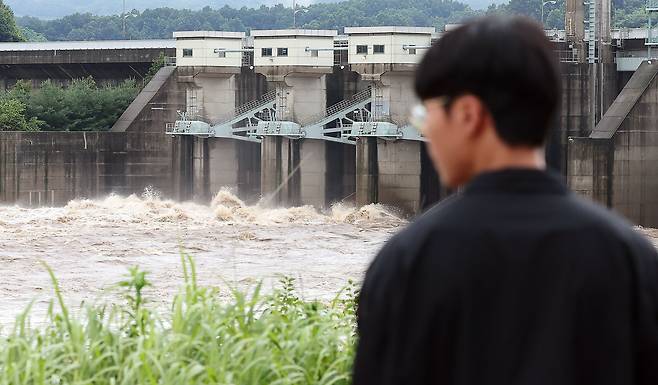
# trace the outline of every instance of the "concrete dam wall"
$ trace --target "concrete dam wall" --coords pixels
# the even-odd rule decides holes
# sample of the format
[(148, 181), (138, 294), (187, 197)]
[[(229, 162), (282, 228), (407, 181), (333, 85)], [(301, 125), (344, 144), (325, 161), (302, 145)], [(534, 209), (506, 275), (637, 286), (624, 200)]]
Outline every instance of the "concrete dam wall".
[(658, 226), (658, 78), (658, 64), (645, 61), (634, 74), (594, 130), (587, 136), (572, 138), (568, 145), (569, 166), (568, 171), (568, 181), (573, 190), (613, 208), (637, 224), (653, 227)]
[[(262, 144), (227, 138), (165, 135), (166, 124), (177, 120), (179, 112), (191, 112), (219, 122), (239, 107), (277, 89), (293, 95), (288, 107), (291, 114), (310, 115), (359, 93), (372, 84), (372, 80), (348, 69), (336, 67), (318, 77), (305, 74), (294, 79), (287, 88), (248, 67), (223, 71), (216, 68), (190, 67), (169, 67), (159, 73), (127, 110), (112, 132), (93, 133), (69, 132), (0, 133), (0, 202), (27, 205), (61, 205), (79, 197), (94, 198), (113, 193), (125, 194), (140, 193), (149, 186), (174, 199), (208, 201), (223, 187), (228, 187), (247, 201), (254, 202), (265, 196), (276, 205), (314, 205), (322, 208), (341, 201), (361, 205), (376, 202), (392, 205), (409, 214), (417, 213), (450, 193), (441, 185), (422, 142), (368, 137), (359, 138), (354, 146), (322, 140), (266, 137)], [(654, 94), (658, 88), (651, 66), (645, 63), (629, 81), (617, 99), (613, 97), (620, 82), (617, 75), (609, 77), (605, 87), (591, 83), (593, 67), (582, 64), (568, 64), (563, 67), (563, 107), (546, 154), (552, 167), (560, 171), (575, 191), (616, 209), (634, 222), (649, 226), (658, 226), (658, 203), (654, 204), (656, 187), (653, 175), (657, 165), (653, 155), (658, 115)], [(384, 82), (393, 85), (386, 91), (397, 101), (388, 107), (399, 120), (414, 102), (409, 95), (410, 75), (403, 72), (385, 77)], [(594, 87), (598, 101), (596, 106), (589, 98)], [(308, 100), (316, 100), (318, 105), (310, 112)], [(599, 68), (599, 77), (615, 71)], [(620, 116), (620, 103), (629, 107)], [(608, 111), (597, 119), (590, 115)]]
[[(231, 139), (193, 136), (170, 136), (165, 134), (166, 123), (175, 121), (179, 112), (192, 111), (218, 121), (228, 112), (261, 96), (277, 86), (263, 75), (245, 67), (228, 74), (220, 72), (215, 68), (165, 67), (139, 95), (110, 132), (75, 132), (0, 133), (0, 200), (4, 203), (18, 203), (24, 205), (62, 205), (75, 198), (93, 198), (113, 193), (126, 194), (139, 193), (149, 186), (174, 199), (208, 201), (223, 187), (229, 187), (242, 198), (253, 202), (266, 195), (273, 204), (326, 207), (335, 202), (351, 202), (361, 204), (380, 202), (400, 207), (411, 215), (444, 196), (421, 142), (393, 141), (374, 138), (359, 140), (357, 146), (312, 139), (293, 140), (279, 137), (261, 144)], [(296, 110), (298, 114), (312, 115), (365, 89), (368, 85), (354, 72), (337, 67), (313, 81), (321, 85), (317, 89), (305, 87), (310, 78), (305, 75), (294, 80), (297, 84), (289, 89), (298, 93)], [(298, 94), (301, 88), (322, 99), (321, 108), (309, 112), (308, 95)]]
[(95, 198), (113, 193), (124, 194), (140, 193), (149, 186), (169, 196), (176, 196), (177, 189), (172, 182), (176, 180), (172, 155), (175, 144), (172, 139), (159, 134), (147, 133), (121, 133), (45, 132), (28, 133), (12, 132), (0, 134), (0, 200), (4, 203), (14, 203), (31, 206), (42, 205), (63, 205), (75, 198)]

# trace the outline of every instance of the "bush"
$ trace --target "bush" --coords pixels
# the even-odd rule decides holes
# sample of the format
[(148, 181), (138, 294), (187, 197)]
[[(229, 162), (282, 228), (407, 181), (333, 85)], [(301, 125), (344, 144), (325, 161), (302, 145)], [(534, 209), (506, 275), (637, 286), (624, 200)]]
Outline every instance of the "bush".
[(27, 119), (25, 115), (26, 105), (20, 101), (13, 99), (6, 99), (0, 98), (0, 131), (38, 131), (42, 123), (35, 118)]
[(133, 80), (127, 80), (116, 86), (108, 85), (100, 86), (91, 78), (73, 80), (66, 88), (50, 81), (43, 82), (40, 88), (33, 90), (28, 82), (20, 81), (10, 90), (0, 96), (0, 100), (11, 100), (21, 102), (23, 115), (31, 127), (37, 126), (44, 130), (53, 131), (108, 131), (116, 121), (139, 93), (140, 89), (137, 83)]
[(190, 257), (183, 255), (184, 284), (165, 318), (147, 307), (143, 291), (149, 284), (145, 273), (135, 268), (120, 286), (124, 289), (124, 304), (85, 307), (84, 316), (77, 318), (72, 316), (65, 305), (55, 277), (49, 268), (55, 289), (57, 307), (51, 302), (47, 326), (35, 330), (28, 326), (29, 309), (19, 317), (12, 332), (0, 341), (0, 383), (27, 384), (339, 384), (349, 384), (354, 350), (355, 293), (351, 285), (330, 304), (303, 301), (295, 295), (293, 279), (282, 279), (282, 286), (271, 295), (263, 296), (257, 286), (250, 296), (234, 290), (231, 303), (219, 301), (217, 289), (199, 287), (197, 283), (194, 263)]

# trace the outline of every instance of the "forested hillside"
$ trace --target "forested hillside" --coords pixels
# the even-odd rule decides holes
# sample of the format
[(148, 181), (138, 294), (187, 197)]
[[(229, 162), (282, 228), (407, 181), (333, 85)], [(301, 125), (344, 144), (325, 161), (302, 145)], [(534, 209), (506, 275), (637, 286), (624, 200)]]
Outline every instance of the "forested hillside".
[(24, 39), (15, 22), (14, 16), (11, 9), (0, 0), (0, 42), (7, 42), (20, 41)]
[[(165, 38), (170, 38), (172, 32), (178, 30), (225, 30), (244, 31), (254, 28), (288, 28), (293, 25), (292, 10), (281, 5), (238, 9), (227, 6), (216, 8), (207, 7), (197, 11), (162, 8), (139, 11), (135, 10), (126, 17), (126, 28), (124, 33), (121, 15), (105, 16), (97, 16), (90, 14), (75, 14), (59, 19), (47, 21), (31, 17), (18, 18), (19, 25), (44, 36), (47, 40), (72, 40)], [(513, 0), (507, 5), (491, 6), (488, 11), (477, 11), (461, 2), (449, 0), (410, 0), (402, 2), (397, 0), (350, 0), (338, 3), (326, 3), (312, 4), (297, 14), (297, 26), (305, 28), (317, 28), (340, 29), (345, 26), (397, 25), (430, 26), (441, 28), (447, 23), (454, 23), (489, 12), (529, 14), (539, 20), (540, 12), (534, 1), (522, 0)], [(546, 5), (546, 22), (549, 27), (559, 27), (563, 25), (564, 12), (559, 5)]]
[[(17, 35), (32, 41), (47, 40), (77, 40), (170, 38), (174, 30), (222, 30), (245, 31), (256, 28), (290, 28), (293, 24), (292, 9), (283, 5), (235, 8), (227, 5), (219, 7), (214, 6), (224, 1), (200, 0), (184, 0), (176, 6), (206, 4), (212, 5), (201, 9), (154, 8), (141, 11), (134, 9), (123, 16), (119, 14), (101, 16), (88, 13), (77, 13), (54, 20), (46, 20), (28, 16), (16, 20), (23, 31)], [(541, 20), (541, 0), (511, 0), (506, 4), (491, 5), (485, 10), (476, 10), (462, 2), (449, 0), (347, 0), (339, 2), (318, 2), (305, 6), (297, 15), (297, 27), (339, 29), (349, 26), (403, 25), (443, 27), (446, 23), (457, 23), (469, 18), (486, 14), (522, 14)], [(613, 8), (614, 14), (613, 21), (614, 27), (640, 27), (646, 24), (646, 13), (644, 9), (644, 0), (614, 0)], [(559, 0), (554, 4), (546, 4), (544, 11), (544, 21), (547, 28), (564, 28), (564, 0)], [(0, 10), (0, 19), (5, 18), (8, 10)]]

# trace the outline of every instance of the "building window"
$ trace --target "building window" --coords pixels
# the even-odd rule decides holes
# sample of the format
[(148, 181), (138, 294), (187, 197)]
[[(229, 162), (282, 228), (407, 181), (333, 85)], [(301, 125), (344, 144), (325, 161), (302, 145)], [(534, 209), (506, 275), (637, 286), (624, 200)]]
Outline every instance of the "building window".
[(183, 49), (183, 57), (192, 57), (193, 55), (193, 49)]
[(261, 52), (261, 56), (264, 57), (271, 57), (273, 56), (272, 51), (273, 53), (273, 49), (271, 48), (262, 48)]
[(215, 53), (217, 53), (218, 57), (221, 58), (225, 58), (226, 56), (225, 48), (217, 48), (219, 49), (215, 49)]
[(408, 48), (408, 51), (409, 55), (416, 55), (417, 53), (417, 49), (415, 48)]
[(384, 45), (374, 45), (373, 48), (373, 53), (376, 54), (381, 54), (385, 53), (385, 50)]
[(319, 55), (319, 51), (317, 50), (311, 50), (310, 53), (311, 53), (311, 57), (318, 57)]
[(357, 44), (356, 49), (357, 54), (364, 54), (364, 55), (368, 53), (368, 46), (366, 45), (358, 45)]
[(277, 56), (281, 56), (286, 57), (288, 56), (288, 48), (277, 48)]

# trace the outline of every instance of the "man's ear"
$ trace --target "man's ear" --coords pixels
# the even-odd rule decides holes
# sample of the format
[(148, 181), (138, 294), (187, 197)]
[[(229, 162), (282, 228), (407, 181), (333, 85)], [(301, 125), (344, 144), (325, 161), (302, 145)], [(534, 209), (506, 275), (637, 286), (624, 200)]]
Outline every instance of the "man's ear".
[(486, 110), (480, 99), (476, 96), (467, 94), (458, 98), (453, 102), (452, 111), (454, 113), (466, 135), (471, 138), (476, 137), (482, 134), (484, 130), (487, 117), (486, 114)]

